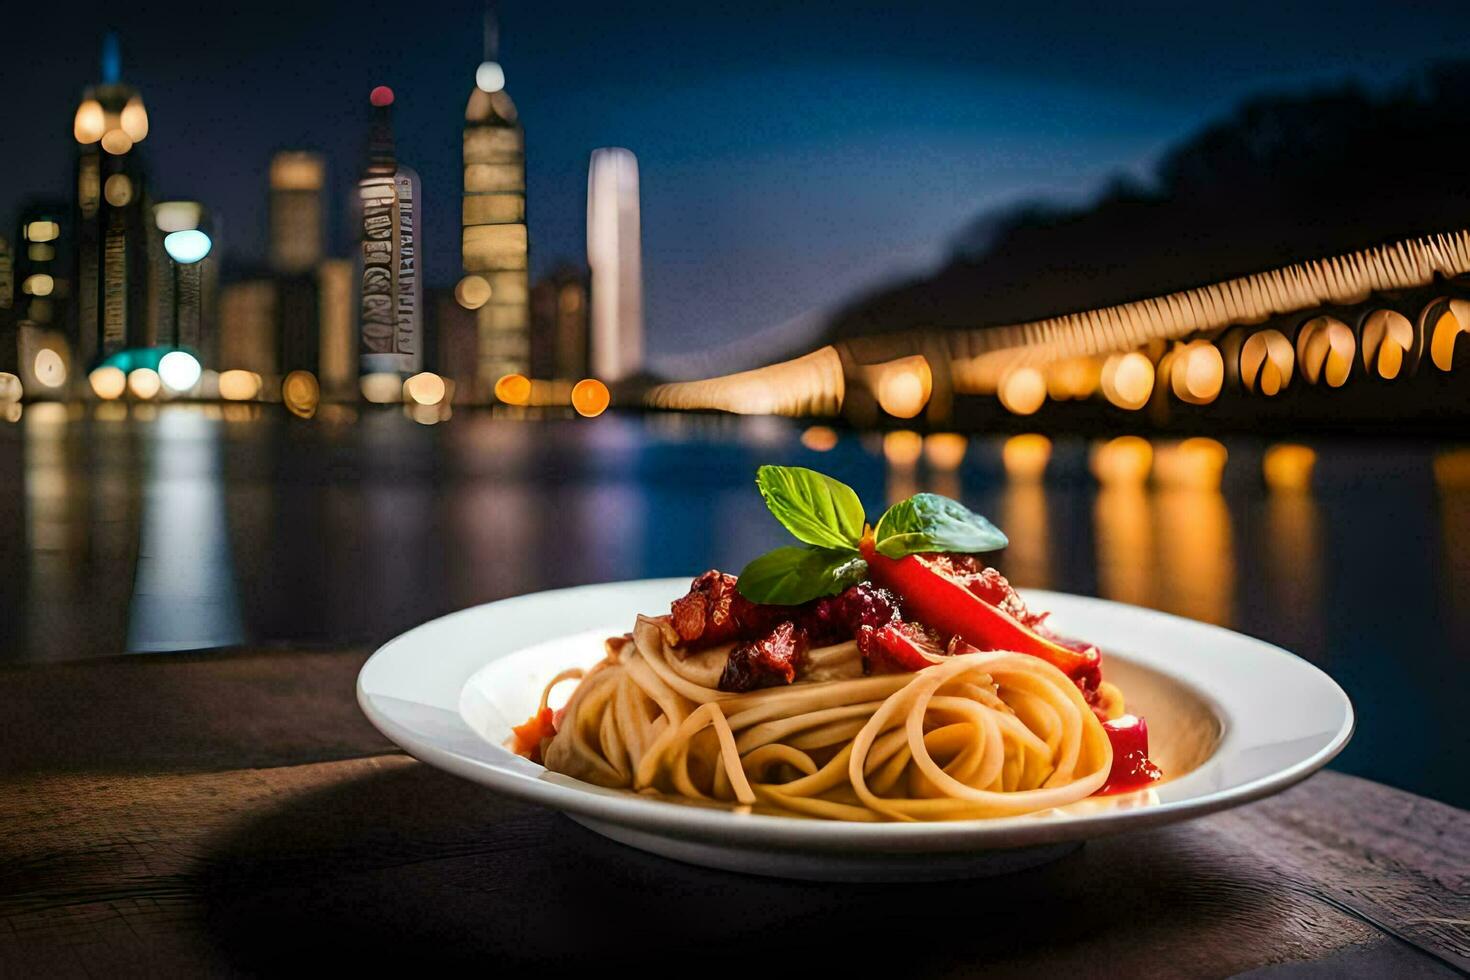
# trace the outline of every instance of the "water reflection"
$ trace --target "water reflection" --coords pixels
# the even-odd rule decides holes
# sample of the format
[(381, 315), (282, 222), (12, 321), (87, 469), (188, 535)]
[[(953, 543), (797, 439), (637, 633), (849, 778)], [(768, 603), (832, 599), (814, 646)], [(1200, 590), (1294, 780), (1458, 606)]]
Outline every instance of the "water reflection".
[(1081, 439), (1004, 439), (900, 432), (862, 437), (770, 420), (667, 416), (525, 423), (471, 412), (427, 428), (394, 411), (319, 410), (314, 419), (293, 418), (282, 408), (238, 403), (211, 410), (110, 402), (75, 417), (60, 405), (29, 405), (18, 423), (0, 425), (0, 487), (18, 489), (0, 497), (0, 656), (10, 661), (61, 659), (224, 643), (371, 645), (447, 610), (538, 589), (610, 579), (691, 575), (710, 567), (738, 570), (750, 557), (789, 539), (753, 490), (753, 471), (765, 461), (813, 466), (853, 485), (871, 512), (922, 489), (944, 493), (997, 520), (1014, 543), (997, 561), (1017, 583), (1099, 595), (1232, 626), (1300, 651), (1341, 680), (1362, 709), (1363, 728), (1343, 764), (1368, 775), (1467, 803), (1452, 764), (1426, 755), (1405, 766), (1396, 747), (1404, 730), (1450, 730), (1466, 697), (1463, 659), (1470, 635), (1470, 455), (1386, 442), (1322, 444), (1283, 451), (1249, 440), (1169, 444), (1124, 438), (1091, 449)]
[(147, 452), (149, 460), (133, 589), (128, 619), (127, 649), (138, 652), (196, 649), (240, 644), (245, 638), (236, 590), (219, 461), (218, 422), (187, 406), (165, 406), (151, 431)]

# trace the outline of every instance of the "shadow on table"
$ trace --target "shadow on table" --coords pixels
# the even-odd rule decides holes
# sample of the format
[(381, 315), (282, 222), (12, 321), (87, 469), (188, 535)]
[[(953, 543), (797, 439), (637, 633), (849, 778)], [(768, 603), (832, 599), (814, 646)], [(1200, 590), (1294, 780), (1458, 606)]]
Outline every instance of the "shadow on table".
[(757, 969), (799, 964), (818, 957), (825, 967), (900, 964), (911, 974), (962, 973), (984, 967), (988, 975), (1041, 971), (1132, 972), (1224, 975), (1262, 965), (1273, 954), (1315, 955), (1335, 928), (1340, 942), (1342, 919), (1233, 851), (1232, 838), (1199, 824), (1098, 842), (1046, 868), (1007, 877), (919, 886), (822, 884), (783, 881), (693, 868), (615, 845), (550, 812), (516, 803), (423, 766), (411, 766), (320, 791), (245, 824), (211, 851), (195, 880), (209, 938), (234, 967), (256, 973), (330, 956), (337, 966), (441, 968), (525, 963)]

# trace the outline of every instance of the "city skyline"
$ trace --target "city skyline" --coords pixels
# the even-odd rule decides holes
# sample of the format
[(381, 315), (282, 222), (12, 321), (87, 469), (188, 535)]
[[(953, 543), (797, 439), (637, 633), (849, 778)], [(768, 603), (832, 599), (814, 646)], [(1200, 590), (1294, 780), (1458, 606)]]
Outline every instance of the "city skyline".
[[(1087, 195), (1114, 173), (1144, 169), (1158, 149), (1250, 92), (1300, 86), (1313, 79), (1398, 83), (1427, 59), (1470, 51), (1448, 26), (1455, 12), (1449, 4), (1417, 10), (1412, 20), (1365, 9), (1326, 22), (1289, 7), (1251, 10), (1224, 26), (1120, 13), (1129, 45), (1110, 54), (1088, 50), (1084, 36), (1092, 15), (1074, 10), (1048, 26), (1035, 16), (982, 15), (937, 4), (901, 38), (884, 30), (892, 16), (863, 9), (834, 21), (825, 7), (788, 11), (756, 5), (744, 19), (706, 10), (675, 18), (650, 8), (620, 15), (569, 4), (552, 11), (503, 5), (503, 63), (527, 127), (533, 275), (582, 251), (587, 154), (598, 145), (629, 145), (643, 165), (648, 341), (655, 369), (675, 354), (715, 347), (838, 301), (938, 257), (948, 236), (989, 206), (1032, 194)], [(161, 195), (201, 199), (217, 214), (226, 269), (263, 267), (266, 255), (265, 173), (272, 150), (294, 146), (326, 153), (328, 241), (332, 254), (346, 254), (347, 189), (362, 149), (360, 110), (364, 88), (383, 80), (400, 91), (400, 141), (425, 177), (428, 282), (446, 286), (456, 279), (459, 129), (465, 91), (481, 58), (480, 5), (465, 3), (372, 35), (337, 6), (300, 11), (264, 7), (207, 25), (164, 6), (143, 8), (122, 24), (123, 78), (143, 93), (155, 122), (145, 153)], [(35, 196), (66, 196), (72, 148), (64, 133), (80, 90), (95, 77), (104, 16), (83, 14), (77, 30), (42, 12), (34, 34), (47, 43), (9, 52), (19, 110), (4, 137), (12, 190), (0, 203), (10, 228), (20, 203)], [(1309, 22), (1329, 56), (1304, 63), (1289, 39)], [(1103, 69), (1134, 48), (1153, 57), (1127, 57), (1129, 77)], [(927, 53), (922, 72), (910, 70), (920, 49)]]

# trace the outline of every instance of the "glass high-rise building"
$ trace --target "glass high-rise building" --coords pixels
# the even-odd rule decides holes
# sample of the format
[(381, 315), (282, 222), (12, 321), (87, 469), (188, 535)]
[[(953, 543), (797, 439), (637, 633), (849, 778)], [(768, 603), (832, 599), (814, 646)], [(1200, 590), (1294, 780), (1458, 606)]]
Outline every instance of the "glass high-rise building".
[(84, 366), (127, 347), (149, 346), (154, 342), (150, 300), (150, 250), (157, 235), (149, 213), (145, 173), (137, 148), (149, 133), (149, 118), (140, 93), (121, 81), (119, 48), (111, 34), (104, 45), (101, 83), (86, 89), (73, 119), (73, 135), (79, 147), (76, 181), (77, 315), (77, 358)]
[(488, 392), (503, 374), (529, 374), (531, 355), (524, 135), (515, 105), (505, 89), (505, 75), (497, 60), (494, 18), (487, 18), (486, 58), (476, 71), (475, 84), (466, 107), (463, 137), (464, 189), (462, 217), (462, 262), (464, 274), (455, 292), (461, 306), (475, 311), (478, 343), (478, 382)]
[(621, 148), (604, 148), (593, 151), (589, 169), (587, 223), (587, 251), (591, 277), (591, 367), (593, 376), (608, 382), (618, 381), (637, 373), (643, 367), (643, 294), (638, 163), (632, 151)]
[(279, 274), (293, 275), (314, 273), (323, 259), (325, 161), (319, 153), (287, 149), (272, 156), (270, 168), (269, 233), (269, 253), (271, 270)]

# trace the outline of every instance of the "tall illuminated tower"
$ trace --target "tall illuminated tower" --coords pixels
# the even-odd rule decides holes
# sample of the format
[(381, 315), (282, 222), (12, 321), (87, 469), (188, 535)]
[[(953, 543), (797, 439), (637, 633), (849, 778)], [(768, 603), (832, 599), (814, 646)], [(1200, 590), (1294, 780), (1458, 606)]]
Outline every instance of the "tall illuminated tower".
[(589, 169), (587, 223), (588, 262), (591, 272), (591, 368), (594, 376), (608, 382), (619, 381), (641, 370), (643, 357), (643, 315), (638, 161), (631, 151), (621, 148), (604, 148), (593, 151)]
[(325, 162), (320, 154), (295, 149), (274, 153), (270, 166), (269, 233), (269, 253), (271, 269), (276, 273), (291, 275), (314, 273), (322, 260), (324, 227), (322, 194), (325, 176)]
[(418, 175), (396, 159), (391, 113), (395, 95), (387, 86), (378, 86), (370, 92), (371, 114), (368, 162), (358, 183), (360, 227), (359, 338), (360, 368), (365, 396), (374, 401), (392, 400), (397, 389), (389, 378), (405, 379), (423, 368), (422, 288), (418, 248), (421, 190)]
[(74, 116), (73, 133), (80, 148), (76, 183), (78, 308), (77, 359), (84, 365), (129, 346), (144, 346), (152, 343), (152, 327), (148, 311), (149, 287), (148, 277), (150, 236), (155, 236), (145, 202), (145, 174), (135, 147), (149, 135), (149, 119), (140, 93), (120, 81), (120, 55), (116, 38), (110, 34), (103, 45), (102, 82), (86, 90)]
[(462, 264), (465, 275), (455, 292), (460, 305), (476, 311), (479, 384), (487, 391), (505, 374), (530, 372), (530, 324), (524, 135), (514, 103), (505, 90), (505, 75), (498, 61), (498, 29), (493, 13), (486, 13), (485, 59), (475, 72), (475, 84), (466, 107), (463, 137), (464, 187), (462, 218)]

